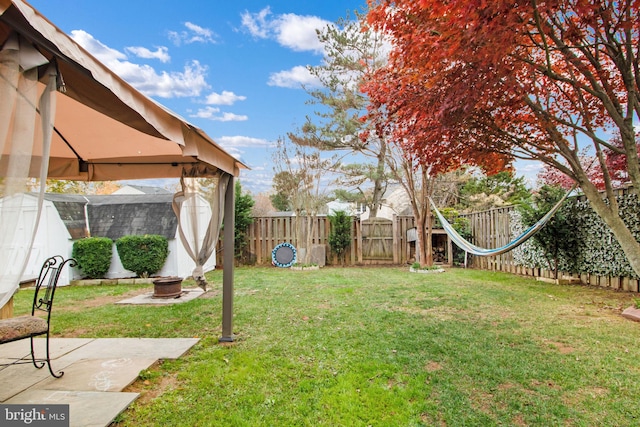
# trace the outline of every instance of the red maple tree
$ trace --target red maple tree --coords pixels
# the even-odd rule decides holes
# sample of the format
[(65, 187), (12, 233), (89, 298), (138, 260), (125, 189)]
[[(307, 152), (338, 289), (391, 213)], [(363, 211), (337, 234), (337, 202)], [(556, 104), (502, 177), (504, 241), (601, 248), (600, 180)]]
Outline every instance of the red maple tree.
[[(614, 187), (619, 188), (627, 186), (631, 183), (629, 176), (626, 169), (626, 156), (619, 151), (605, 148), (603, 152), (607, 169), (606, 169), (610, 176), (610, 180)], [(539, 182), (546, 184), (559, 186), (567, 190), (575, 186), (575, 182), (573, 179), (556, 168), (546, 164), (537, 176)], [(596, 156), (591, 156), (585, 152), (580, 158), (582, 165), (594, 186), (602, 191), (606, 190), (606, 182), (603, 171)], [(615, 148), (622, 149), (622, 144), (620, 138), (616, 136), (609, 141)], [(640, 138), (637, 138), (637, 145), (639, 151), (640, 149)]]
[[(612, 230), (636, 273), (640, 276), (640, 244), (620, 217), (614, 191), (617, 178), (607, 159), (617, 158), (618, 167), (634, 186), (633, 191), (640, 196), (640, 169), (634, 124), (640, 114), (640, 25), (639, 0), (607, 1), (585, 0), (490, 0), (459, 0), (447, 2), (436, 0), (369, 0), (368, 25), (387, 34), (393, 47), (387, 67), (372, 76), (364, 88), (375, 102), (373, 114), (379, 119), (378, 130), (386, 133), (425, 159), (437, 158), (444, 165), (452, 158), (492, 163), (491, 155), (498, 156), (493, 167), (503, 166), (505, 158), (536, 159), (567, 176), (580, 187), (594, 209)], [(585, 167), (582, 151), (585, 144), (589, 145), (602, 176), (601, 184)], [(619, 144), (605, 139), (600, 136), (614, 131), (619, 135)], [(604, 187), (606, 203), (599, 189)]]

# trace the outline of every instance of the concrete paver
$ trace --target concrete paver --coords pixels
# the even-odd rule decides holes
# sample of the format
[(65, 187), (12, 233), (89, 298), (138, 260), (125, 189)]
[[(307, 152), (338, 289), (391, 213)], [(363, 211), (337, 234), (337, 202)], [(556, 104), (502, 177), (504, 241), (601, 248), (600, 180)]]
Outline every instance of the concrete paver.
[(70, 426), (85, 427), (106, 427), (138, 397), (140, 393), (106, 392), (72, 391), (63, 391), (31, 389), (3, 403), (12, 404), (69, 404)]
[[(50, 374), (47, 368), (37, 369), (31, 364), (22, 364), (7, 367), (0, 371), (0, 384), (3, 384), (0, 388), (0, 402), (4, 402), (16, 395), (28, 389), (37, 383), (46, 379)], [(55, 370), (59, 367), (53, 365)]]
[(94, 358), (107, 359), (111, 359), (123, 357), (134, 358), (177, 359), (198, 342), (199, 338), (100, 338), (93, 341), (64, 356), (67, 359), (89, 359)]
[(116, 359), (84, 359), (73, 363), (64, 369), (64, 376), (58, 379), (49, 376), (38, 384), (38, 388), (46, 390), (83, 391), (121, 391), (136, 380), (140, 372), (148, 368), (155, 363), (157, 359), (133, 359), (125, 357)]
[[(58, 358), (72, 351), (95, 340), (91, 338), (56, 338), (50, 340), (50, 352), (52, 359)], [(28, 339), (17, 341), (0, 345), (0, 360), (17, 357), (26, 357), (30, 355), (30, 344)], [(46, 355), (45, 343), (47, 342), (43, 339), (35, 339), (34, 346), (37, 358)]]
[[(0, 403), (13, 404), (70, 404), (70, 427), (88, 427), (107, 426), (138, 397), (138, 393), (125, 393), (121, 391), (137, 379), (141, 371), (148, 368), (159, 359), (176, 359), (182, 356), (200, 340), (196, 338), (104, 338), (96, 339), (56, 338), (50, 340), (53, 371), (63, 370), (65, 374), (62, 378), (56, 379), (50, 376), (47, 367), (36, 369), (31, 364), (17, 365), (0, 370)], [(0, 359), (22, 357), (29, 354), (29, 340), (22, 340), (0, 346)], [(43, 355), (45, 339), (36, 339), (36, 351)]]

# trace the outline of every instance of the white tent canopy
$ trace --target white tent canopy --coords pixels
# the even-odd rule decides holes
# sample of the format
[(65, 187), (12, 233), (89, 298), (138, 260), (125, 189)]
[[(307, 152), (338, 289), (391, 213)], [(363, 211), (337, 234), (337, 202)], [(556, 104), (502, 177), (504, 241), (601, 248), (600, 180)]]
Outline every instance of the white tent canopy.
[[(27, 189), (26, 180), (36, 178), (42, 196), (45, 178), (94, 181), (179, 177), (225, 177), (224, 195), (218, 197), (220, 211), (224, 210), (224, 215), (217, 215), (211, 226), (219, 230), (220, 217), (225, 217), (225, 240), (233, 242), (234, 190), (233, 179), (246, 166), (226, 152), (202, 131), (136, 90), (101, 63), (29, 5), (21, 0), (0, 0), (0, 187), (2, 195), (13, 202), (3, 204), (0, 221), (2, 232), (0, 243), (13, 239), (8, 234), (18, 227), (32, 227), (35, 235), (35, 224), (21, 224), (19, 194)], [(224, 260), (223, 297), (223, 338), (230, 339), (233, 280), (233, 251), (227, 251)], [(19, 286), (15, 278), (4, 276), (0, 268), (0, 308)], [(25, 242), (26, 254), (31, 242)], [(0, 262), (8, 257), (0, 255)]]

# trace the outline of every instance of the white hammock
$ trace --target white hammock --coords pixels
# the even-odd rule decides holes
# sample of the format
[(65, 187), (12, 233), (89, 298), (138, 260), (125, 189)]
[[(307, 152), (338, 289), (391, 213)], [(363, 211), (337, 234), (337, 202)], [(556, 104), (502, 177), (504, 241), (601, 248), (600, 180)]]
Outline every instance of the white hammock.
[(510, 242), (503, 246), (493, 249), (482, 248), (471, 243), (464, 239), (443, 216), (439, 211), (430, 197), (430, 203), (444, 229), (454, 243), (466, 252), (479, 256), (493, 256), (502, 254), (511, 250), (522, 244), (540, 230), (550, 220), (573, 190), (573, 187), (556, 203), (548, 213), (537, 222), (526, 230), (520, 235)]

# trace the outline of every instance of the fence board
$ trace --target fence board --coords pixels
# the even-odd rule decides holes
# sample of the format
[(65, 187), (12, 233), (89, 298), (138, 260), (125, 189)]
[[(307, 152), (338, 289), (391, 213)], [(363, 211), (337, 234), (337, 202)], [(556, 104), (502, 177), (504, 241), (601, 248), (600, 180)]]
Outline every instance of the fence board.
[[(483, 211), (460, 215), (468, 220), (472, 236), (470, 240), (478, 246), (489, 248), (495, 248), (505, 245), (515, 237), (510, 234), (510, 212), (514, 207), (504, 207)], [(513, 273), (528, 276), (552, 278), (553, 274), (549, 271), (536, 268), (534, 269), (515, 264), (511, 251), (501, 255), (486, 257), (473, 256), (470, 266), (474, 268)], [(604, 276), (598, 276), (586, 273), (575, 275), (584, 284), (595, 286), (612, 288), (635, 292), (639, 292), (639, 283), (638, 279)]]
[[(329, 244), (329, 237), (331, 230), (330, 222), (326, 216), (318, 216), (311, 219), (304, 217), (255, 217), (253, 223), (249, 225), (247, 232), (248, 244), (246, 249), (249, 253), (247, 258), (259, 265), (271, 264), (271, 252), (277, 244), (285, 242), (290, 243), (297, 248), (306, 246), (307, 221), (314, 221), (311, 225), (312, 229), (311, 241), (313, 245), (325, 245), (328, 264), (337, 264), (338, 260), (336, 255), (331, 252)], [(413, 227), (414, 222), (412, 216), (396, 216), (391, 223), (389, 241), (384, 244), (390, 259), (384, 263), (403, 264), (407, 262), (411, 255), (410, 246), (406, 239), (407, 230)], [(361, 221), (357, 218), (352, 218), (351, 225), (351, 245), (346, 249), (345, 264), (350, 265), (357, 265), (366, 262), (375, 264), (375, 260), (365, 260), (367, 255), (363, 255), (363, 229)]]
[[(291, 243), (296, 247), (304, 246), (307, 242), (302, 238), (297, 238), (296, 227), (300, 226), (300, 235), (305, 235), (307, 217), (256, 217), (248, 229), (248, 244), (249, 258), (260, 265), (271, 264), (271, 252), (276, 245), (283, 242)], [(471, 230), (471, 241), (481, 247), (495, 248), (507, 244), (513, 237), (510, 232), (510, 212), (513, 207), (505, 207), (485, 211), (462, 215), (468, 219)], [(498, 256), (488, 257), (472, 257), (469, 266), (476, 268), (499, 271), (534, 277), (551, 277), (549, 272), (536, 268), (534, 269), (515, 264), (511, 251)], [(392, 258), (390, 262), (401, 265), (410, 261), (412, 257), (411, 244), (407, 240), (407, 230), (414, 227), (413, 216), (395, 216), (392, 223)], [(357, 218), (352, 218), (351, 227), (351, 245), (346, 251), (345, 261), (346, 265), (359, 265), (379, 262), (376, 260), (366, 260), (366, 254), (363, 254), (363, 229), (361, 221)], [(582, 283), (634, 292), (639, 292), (639, 280), (626, 277), (600, 277), (588, 274), (575, 275)], [(319, 216), (310, 220), (314, 221), (312, 239), (313, 244), (325, 245), (328, 264), (338, 264), (338, 258), (331, 252), (329, 244), (330, 222), (326, 216)], [(448, 254), (452, 253), (450, 248)]]

